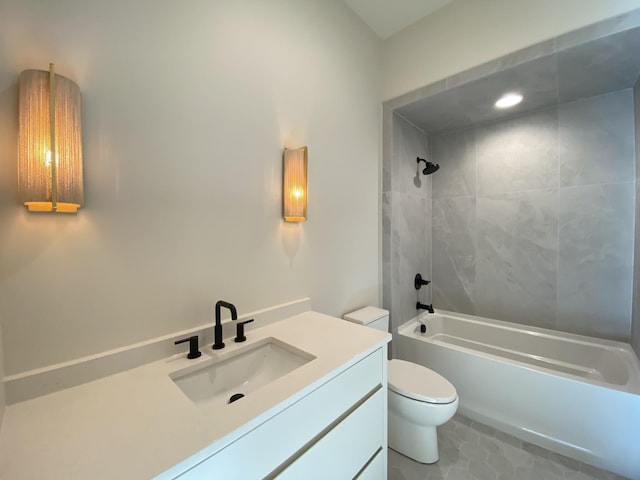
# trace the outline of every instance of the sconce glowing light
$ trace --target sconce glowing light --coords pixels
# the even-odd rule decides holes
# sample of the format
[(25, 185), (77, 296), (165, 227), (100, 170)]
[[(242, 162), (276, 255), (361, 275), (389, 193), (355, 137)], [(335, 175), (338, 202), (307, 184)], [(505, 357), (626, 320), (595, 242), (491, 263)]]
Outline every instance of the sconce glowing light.
[(512, 107), (518, 104), (522, 101), (523, 97), (521, 94), (513, 92), (507, 93), (501, 96), (495, 103), (495, 108), (502, 109)]
[(81, 139), (81, 102), (79, 87), (70, 80), (54, 73), (54, 65), (50, 64), (50, 71), (27, 70), (20, 73), (19, 84), (18, 170), (20, 199), (27, 207), (29, 211), (75, 213), (83, 204), (82, 152)]
[(303, 147), (296, 149), (285, 149), (283, 157), (283, 217), (285, 221), (292, 222), (300, 222), (306, 220), (307, 212), (307, 147)]

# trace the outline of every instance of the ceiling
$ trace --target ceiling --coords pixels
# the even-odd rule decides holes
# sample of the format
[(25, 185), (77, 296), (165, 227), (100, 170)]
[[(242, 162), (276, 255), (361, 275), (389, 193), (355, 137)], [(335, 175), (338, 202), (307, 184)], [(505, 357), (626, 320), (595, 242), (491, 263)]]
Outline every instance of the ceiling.
[[(527, 112), (633, 87), (640, 73), (640, 26), (555, 52), (441, 92), (396, 109), (397, 113), (430, 135), (437, 135), (493, 121)], [(520, 92), (525, 99), (514, 108), (501, 110), (494, 108), (494, 102), (503, 94), (510, 91)]]
[(400, 31), (409, 25), (421, 19), (453, 1), (454, 0), (344, 0), (347, 5), (368, 25), (373, 29), (380, 38), (385, 39)]

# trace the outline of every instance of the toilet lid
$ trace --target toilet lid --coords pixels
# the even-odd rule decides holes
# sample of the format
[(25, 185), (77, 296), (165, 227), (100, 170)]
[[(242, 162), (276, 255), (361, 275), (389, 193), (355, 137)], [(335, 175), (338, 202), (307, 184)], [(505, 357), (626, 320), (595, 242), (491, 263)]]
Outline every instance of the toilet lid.
[(457, 393), (453, 385), (443, 377), (437, 373), (421, 365), (398, 359), (393, 359), (388, 362), (388, 385), (390, 389), (401, 395), (421, 401), (431, 403), (445, 404), (453, 402), (457, 398)]

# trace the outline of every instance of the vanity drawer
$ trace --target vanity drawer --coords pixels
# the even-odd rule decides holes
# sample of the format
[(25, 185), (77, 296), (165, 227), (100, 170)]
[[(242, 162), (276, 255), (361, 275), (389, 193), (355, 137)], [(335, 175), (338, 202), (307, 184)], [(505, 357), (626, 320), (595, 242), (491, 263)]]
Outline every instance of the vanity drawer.
[(386, 472), (387, 465), (385, 460), (387, 455), (387, 449), (380, 449), (375, 456), (362, 472), (356, 477), (356, 480), (378, 480), (387, 478), (387, 470)]
[[(360, 361), (328, 381), (309, 394), (204, 461), (176, 477), (182, 480), (192, 480), (210, 478), (223, 478), (227, 480), (247, 480), (264, 478), (279, 471), (281, 465), (297, 454), (316, 437), (380, 385), (386, 393), (386, 386), (383, 382), (386, 365), (386, 347), (376, 350)], [(384, 427), (385, 419), (378, 417), (378, 423)]]
[(384, 426), (382, 421), (384, 414), (386, 389), (380, 388), (377, 392), (322, 437), (276, 477), (279, 480), (298, 480), (353, 479), (382, 446), (384, 442)]

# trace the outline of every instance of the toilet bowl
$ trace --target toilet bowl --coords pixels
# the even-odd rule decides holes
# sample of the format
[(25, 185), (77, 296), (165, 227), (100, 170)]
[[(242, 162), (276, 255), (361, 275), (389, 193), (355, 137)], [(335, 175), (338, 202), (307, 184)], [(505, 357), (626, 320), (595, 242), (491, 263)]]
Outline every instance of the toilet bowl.
[[(388, 361), (388, 442), (390, 448), (421, 463), (436, 463), (439, 458), (436, 427), (445, 423), (453, 417), (458, 407), (458, 397), (454, 386), (439, 374), (421, 365), (398, 359)], [(346, 320), (380, 330), (388, 331), (389, 321), (389, 311), (373, 307), (366, 307), (343, 316)]]
[(423, 366), (402, 360), (395, 359), (388, 361), (388, 439), (389, 447), (421, 463), (436, 463), (439, 457), (436, 427), (445, 423), (453, 417), (458, 407), (458, 395), (452, 384), (435, 372)]

